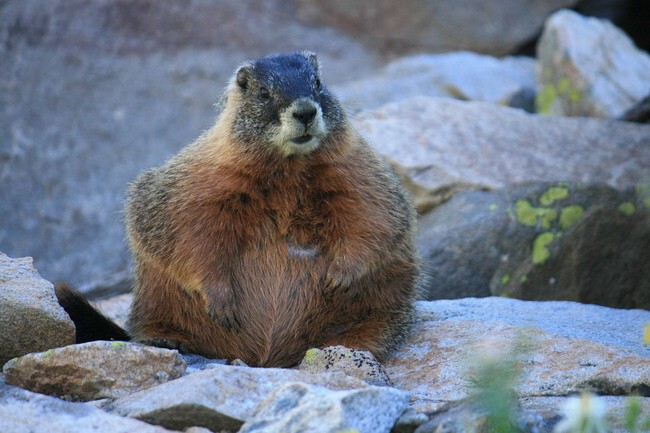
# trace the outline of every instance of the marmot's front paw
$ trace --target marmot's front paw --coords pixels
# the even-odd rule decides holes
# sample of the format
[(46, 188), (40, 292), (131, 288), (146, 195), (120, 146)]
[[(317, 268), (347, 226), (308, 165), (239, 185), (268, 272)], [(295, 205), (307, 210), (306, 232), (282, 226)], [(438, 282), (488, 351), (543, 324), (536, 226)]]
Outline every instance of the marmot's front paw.
[(237, 307), (231, 289), (220, 287), (219, 289), (213, 290), (208, 290), (208, 295), (207, 312), (212, 320), (217, 321), (220, 326), (227, 330), (239, 331), (241, 324), (237, 312)]
[(354, 283), (367, 273), (367, 267), (363, 264), (356, 264), (348, 262), (344, 260), (335, 260), (330, 266), (324, 279), (322, 291), (325, 296), (331, 295), (335, 292), (352, 297), (359, 295)]
[(208, 307), (208, 313), (211, 319), (217, 321), (220, 326), (227, 330), (239, 331), (241, 325), (238, 316), (232, 308), (219, 307), (213, 306)]

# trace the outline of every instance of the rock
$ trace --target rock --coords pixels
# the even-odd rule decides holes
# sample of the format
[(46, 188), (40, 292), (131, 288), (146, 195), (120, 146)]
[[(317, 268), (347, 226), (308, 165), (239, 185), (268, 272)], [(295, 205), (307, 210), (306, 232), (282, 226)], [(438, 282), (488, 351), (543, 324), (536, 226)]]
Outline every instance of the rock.
[(303, 360), (298, 367), (299, 370), (309, 373), (316, 374), (324, 372), (339, 372), (348, 376), (357, 378), (370, 385), (379, 386), (387, 386), (391, 384), (389, 379), (381, 365), (370, 352), (352, 349), (342, 346), (332, 346), (321, 349), (313, 348), (307, 351)]
[(204, 357), (200, 355), (194, 354), (184, 353), (180, 355), (187, 364), (187, 368), (184, 375), (186, 375), (212, 368), (215, 365), (227, 365), (227, 360), (223, 359), (212, 359)]
[(36, 392), (60, 397), (69, 400), (86, 401), (107, 398), (118, 398), (181, 377), (187, 366), (177, 351), (156, 348), (133, 343), (97, 341), (27, 355), (9, 362), (3, 368), (7, 383)]
[(424, 270), (430, 277), (426, 299), (498, 295), (530, 300), (571, 300), (620, 308), (650, 308), (650, 270), (646, 265), (650, 260), (650, 187), (642, 185), (621, 192), (602, 185), (592, 185), (535, 183), (515, 186), (492, 191), (474, 191), (462, 192), (420, 219), (418, 244)]
[(476, 4), (472, 2), (447, 0), (443, 1), (419, 0), (404, 3), (394, 0), (375, 1), (367, 0), (351, 3), (340, 0), (336, 1), (320, 2), (316, 0), (294, 0), (298, 13), (308, 24), (326, 25), (341, 29), (366, 43), (371, 48), (395, 55), (404, 53), (467, 50), (502, 56), (510, 53), (531, 40), (539, 32), (546, 17), (552, 12), (562, 7), (569, 7), (578, 2), (569, 0), (530, 0), (525, 2), (509, 1)]
[(429, 418), (425, 413), (419, 413), (414, 410), (409, 408), (399, 417), (390, 433), (411, 433), (415, 430), (421, 425), (427, 422)]
[(609, 120), (548, 117), (528, 114), (520, 110), (479, 102), (464, 102), (452, 100), (420, 97), (386, 105), (372, 112), (358, 114), (352, 119), (354, 125), (378, 151), (404, 167), (415, 183), (430, 190), (439, 191), (460, 183), (496, 188), (513, 183), (535, 181), (570, 181), (588, 183), (604, 182), (615, 188), (634, 186), (646, 179), (650, 165), (650, 125), (641, 125)]
[(527, 411), (521, 411), (513, 407), (513, 411), (512, 418), (508, 420), (512, 428), (509, 430), (504, 429), (490, 428), (490, 419), (487, 411), (482, 407), (474, 402), (468, 401), (464, 401), (459, 403), (450, 405), (445, 410), (435, 414), (425, 423), (416, 429), (414, 433), (453, 433), (503, 431), (523, 432), (538, 433), (542, 432), (551, 433), (551, 429), (546, 426), (545, 419), (533, 412)]
[(131, 305), (133, 301), (133, 293), (124, 293), (124, 294), (113, 296), (112, 297), (95, 302), (95, 306), (105, 315), (111, 319), (122, 328), (126, 328)]
[(487, 356), (508, 360), (514, 357), (519, 373), (515, 378), (515, 389), (519, 397), (564, 396), (590, 389), (606, 396), (635, 395), (650, 396), (650, 347), (643, 346), (641, 340), (644, 324), (650, 322), (650, 312), (642, 310), (617, 310), (604, 307), (566, 302), (531, 302), (500, 298), (482, 298), (418, 303), (416, 323), (410, 337), (398, 354), (387, 360), (384, 365), (396, 388), (411, 393), (414, 400), (411, 406), (420, 412), (439, 410), (449, 403), (470, 397), (474, 390), (472, 381), (477, 375), (477, 366)]
[(143, 422), (110, 414), (86, 404), (66, 402), (59, 399), (30, 392), (8, 385), (0, 384), (0, 431), (15, 433), (53, 433), (76, 432), (112, 433), (164, 433), (170, 431), (157, 426), (152, 426)]
[(300, 433), (304, 432), (325, 433), (353, 432), (364, 433), (389, 433), (399, 416), (406, 410), (409, 400), (408, 394), (391, 388), (379, 387), (340, 391), (332, 391), (321, 387), (299, 383), (287, 383), (276, 390), (258, 406), (253, 416), (242, 427), (239, 433)]
[(455, 52), (435, 55), (423, 54), (398, 59), (390, 63), (374, 75), (336, 87), (335, 91), (349, 112), (374, 110), (382, 105), (418, 96), (447, 97), (458, 99), (483, 101), (523, 108), (533, 111), (536, 88), (535, 77), (535, 59), (520, 57), (508, 57), (501, 59), (469, 52)]
[(650, 92), (650, 55), (636, 48), (628, 36), (606, 20), (584, 17), (572, 11), (562, 10), (549, 17), (544, 27), (544, 31), (538, 45), (539, 73), (538, 77), (539, 87), (537, 105), (539, 113), (565, 116), (585, 116), (607, 118), (618, 118)]
[(35, 269), (31, 258), (12, 259), (0, 252), (0, 365), (13, 358), (32, 352), (40, 351), (75, 343), (75, 330), (74, 325), (65, 312), (59, 305), (55, 297), (53, 285), (49, 282), (41, 278)]
[(210, 369), (189, 375), (174, 381), (116, 400), (111, 408), (112, 412), (123, 416), (127, 416), (175, 430), (181, 430), (191, 426), (200, 426), (215, 431), (222, 429), (237, 431), (245, 421), (252, 416), (258, 404), (280, 385), (289, 382), (302, 382), (323, 386), (333, 390), (365, 388), (366, 384), (360, 380), (333, 373), (314, 375), (294, 370), (239, 367), (219, 365), (212, 365)]
[(290, 5), (283, 1), (193, 0), (183, 5), (149, 0), (134, 3), (115, 0), (96, 2), (57, 0), (11, 0), (2, 2), (0, 17), (0, 130), (5, 131), (0, 149), (0, 194), (4, 205), (0, 207), (0, 249), (10, 255), (32, 255), (42, 276), (53, 281), (64, 280), (84, 291), (117, 275), (126, 280), (130, 268), (121, 214), (126, 186), (144, 169), (159, 165), (211, 126), (217, 114), (214, 106), (233, 71), (244, 60), (275, 52), (317, 47), (326, 83), (334, 83), (355, 74), (370, 74), (380, 61), (353, 40), (332, 29), (306, 27), (297, 21)]
[(625, 112), (621, 118), (623, 120), (642, 123), (650, 123), (650, 94), (639, 101)]

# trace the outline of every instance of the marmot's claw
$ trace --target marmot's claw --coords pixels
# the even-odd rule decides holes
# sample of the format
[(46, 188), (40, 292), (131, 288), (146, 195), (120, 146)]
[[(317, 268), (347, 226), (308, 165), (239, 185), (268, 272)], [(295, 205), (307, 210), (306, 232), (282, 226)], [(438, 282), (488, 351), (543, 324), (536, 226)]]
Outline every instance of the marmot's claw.
[(233, 331), (237, 331), (241, 328), (241, 324), (237, 316), (232, 308), (219, 308), (212, 306), (208, 310), (208, 314), (212, 320), (217, 322), (220, 326), (226, 330)]

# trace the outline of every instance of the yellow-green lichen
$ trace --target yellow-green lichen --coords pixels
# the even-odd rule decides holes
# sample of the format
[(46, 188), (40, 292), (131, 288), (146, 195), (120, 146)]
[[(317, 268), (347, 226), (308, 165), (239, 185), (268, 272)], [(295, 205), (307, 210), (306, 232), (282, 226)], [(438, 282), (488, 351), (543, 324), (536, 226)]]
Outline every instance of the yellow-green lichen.
[(491, 211), (493, 211), (497, 210), (498, 206), (496, 204), (492, 204), (488, 206), (488, 210)]
[(580, 91), (568, 78), (564, 77), (559, 80), (558, 86), (558, 94), (566, 98), (572, 103), (577, 104), (581, 100), (582, 96)]
[(45, 351), (42, 356), (45, 358), (47, 358), (51, 356), (53, 354), (54, 350), (55, 349), (50, 349), (46, 351)]
[(539, 208), (533, 207), (527, 200), (518, 200), (515, 204), (515, 212), (517, 220), (523, 225), (531, 227), (536, 227), (540, 223), (543, 229), (549, 229), (552, 223), (557, 217), (557, 211), (553, 209)]
[(547, 115), (551, 113), (551, 109), (555, 102), (558, 96), (557, 92), (555, 88), (552, 84), (548, 84), (541, 89), (537, 94), (535, 100), (536, 107), (538, 113), (543, 115)]
[(508, 274), (504, 274), (500, 279), (500, 283), (501, 285), (505, 285), (509, 282), (510, 278), (510, 275)]
[(117, 350), (122, 349), (126, 347), (126, 343), (121, 341), (114, 341), (110, 343), (112, 348)]
[(525, 274), (520, 277), (520, 283), (525, 284), (528, 280), (528, 276)]
[(540, 204), (544, 206), (548, 206), (552, 204), (556, 201), (566, 198), (569, 194), (569, 189), (565, 187), (561, 186), (556, 186), (550, 188), (540, 196)]
[(550, 251), (548, 247), (551, 242), (555, 239), (556, 235), (550, 232), (544, 232), (536, 237), (533, 243), (532, 260), (534, 264), (538, 265), (542, 264), (546, 262), (550, 256)]
[(582, 218), (584, 214), (584, 210), (582, 206), (576, 205), (573, 205), (562, 208), (560, 215), (560, 226), (564, 231), (573, 225)]
[(317, 354), (320, 350), (317, 348), (312, 348), (308, 350), (307, 351), (304, 356), (304, 362), (309, 365), (311, 365), (315, 363)]
[(633, 215), (636, 209), (635, 208), (634, 204), (631, 202), (624, 202), (618, 206), (618, 210), (627, 216), (629, 216)]
[(650, 179), (643, 182), (645, 183), (638, 184), (635, 188), (637, 194), (643, 203), (645, 208), (650, 209)]

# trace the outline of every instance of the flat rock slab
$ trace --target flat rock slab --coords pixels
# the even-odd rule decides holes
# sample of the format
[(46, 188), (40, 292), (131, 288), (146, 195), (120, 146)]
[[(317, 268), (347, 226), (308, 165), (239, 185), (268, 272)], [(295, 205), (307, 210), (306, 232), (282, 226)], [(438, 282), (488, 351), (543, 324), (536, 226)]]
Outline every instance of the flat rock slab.
[(375, 111), (359, 114), (352, 119), (355, 126), (374, 148), (403, 167), (417, 184), (430, 189), (440, 189), (459, 183), (479, 185), (492, 188), (502, 187), (508, 184), (537, 181), (572, 181), (588, 183), (603, 182), (617, 188), (635, 186), (647, 177), (650, 164), (650, 126), (602, 119), (564, 118), (533, 115), (520, 110), (481, 102), (465, 102), (439, 98), (418, 97), (386, 105)]
[(253, 416), (241, 428), (240, 433), (335, 433), (346, 432), (369, 433), (389, 433), (400, 415), (406, 410), (409, 400), (407, 393), (386, 387), (370, 387), (363, 389), (336, 391), (302, 383), (288, 383), (277, 389), (259, 405)]
[(0, 383), (0, 431), (8, 433), (53, 433), (76, 432), (111, 433), (164, 433), (170, 431), (158, 426), (153, 426), (140, 421), (109, 414), (101, 410), (86, 404), (68, 402), (52, 397), (30, 392), (25, 390)]
[(568, 302), (530, 302), (499, 298), (485, 298), (448, 301), (419, 302), (417, 306), (417, 321), (410, 338), (400, 351), (385, 363), (385, 367), (396, 388), (412, 393), (416, 400), (412, 406), (421, 411), (438, 409), (448, 402), (465, 398), (472, 394), (472, 378), (476, 376), (477, 365), (485, 354), (508, 357), (515, 342), (525, 342), (526, 349), (515, 354), (523, 366), (515, 387), (520, 397), (533, 396), (564, 396), (585, 390), (595, 391), (604, 395), (645, 395), (650, 387), (650, 348), (642, 346), (643, 326), (650, 321), (650, 312), (642, 310), (620, 310)]
[(60, 397), (68, 400), (85, 401), (107, 398), (116, 398), (123, 397), (182, 376), (187, 366), (177, 351), (157, 348), (134, 343), (97, 341), (27, 355), (10, 361), (4, 366), (3, 371), (7, 383), (36, 392)]
[(14, 357), (22, 356), (28, 353), (41, 351), (74, 343), (75, 339), (75, 331), (74, 324), (56, 300), (53, 286), (50, 282), (43, 279), (33, 267), (33, 262), (31, 258), (12, 259), (0, 252), (0, 366)]
[(176, 430), (182, 430), (191, 426), (202, 426), (217, 432), (222, 429), (237, 431), (245, 421), (251, 417), (259, 403), (265, 399), (270, 393), (281, 385), (290, 382), (300, 382), (318, 385), (335, 390), (364, 388), (368, 386), (362, 381), (339, 374), (329, 373), (314, 375), (294, 370), (227, 366), (215, 364), (205, 371), (194, 373), (174, 381), (116, 400), (109, 408), (113, 413), (134, 418)]

